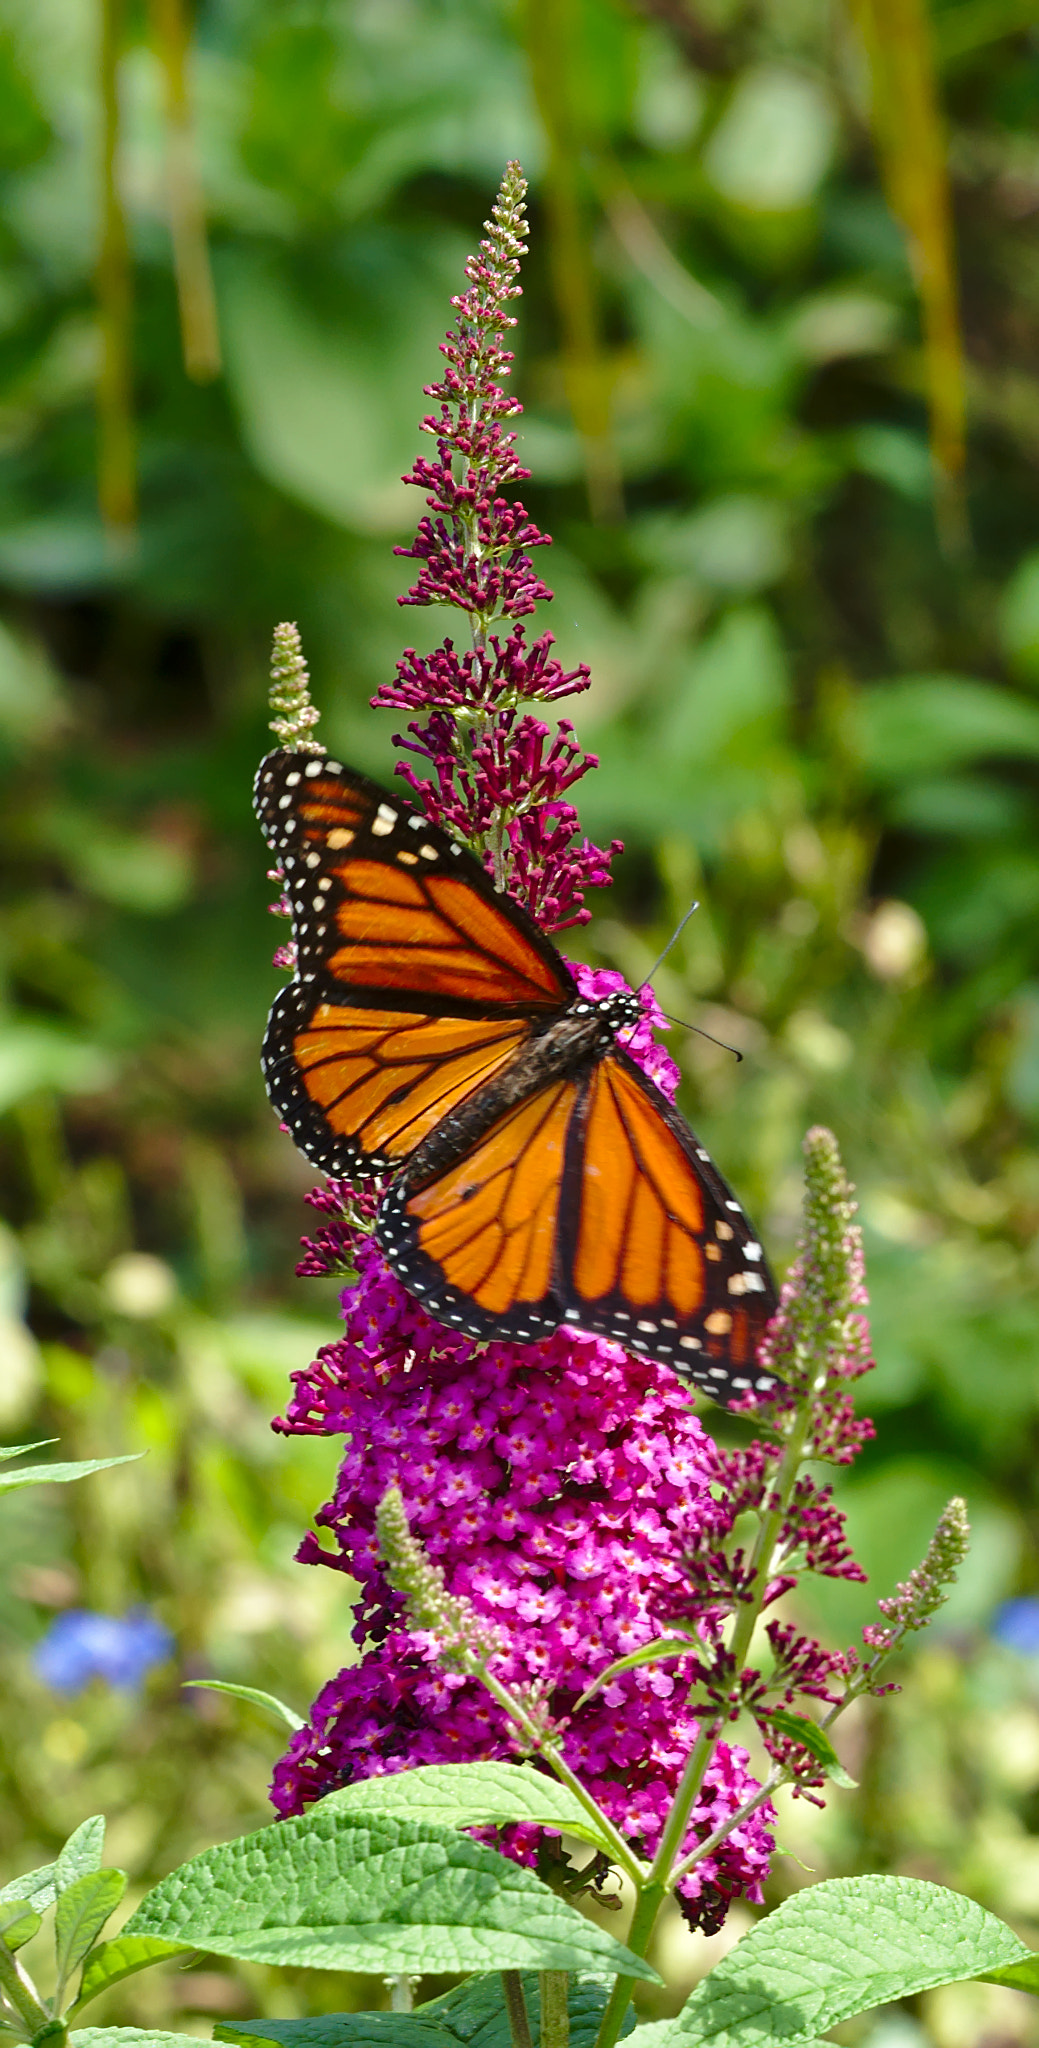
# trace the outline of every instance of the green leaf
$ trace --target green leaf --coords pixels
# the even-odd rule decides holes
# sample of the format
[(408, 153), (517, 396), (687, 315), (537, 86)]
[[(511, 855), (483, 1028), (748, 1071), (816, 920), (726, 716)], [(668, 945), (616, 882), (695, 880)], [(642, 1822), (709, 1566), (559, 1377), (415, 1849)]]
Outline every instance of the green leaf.
[[(499, 1975), (479, 1976), (408, 2014), (360, 2012), (329, 2014), (307, 2019), (218, 2023), (213, 2038), (236, 2044), (253, 2040), (271, 2041), (278, 2048), (452, 2048), (463, 2042), (470, 2048), (512, 2048)], [(607, 1986), (587, 1979), (571, 1982), (568, 1995), (571, 2048), (592, 2048), (606, 2002)], [(540, 2029), (540, 1982), (536, 1973), (523, 1973), (522, 1983), (533, 2037), (537, 2041)], [(634, 2016), (629, 2010), (622, 2032), (629, 2033), (634, 2026)]]
[(696, 1644), (690, 1637), (663, 1637), (644, 1645), (606, 1667), (580, 1697), (577, 1706), (597, 1694), (616, 1677), (630, 1670), (646, 1664), (687, 1656), (695, 1652)]
[(445, 2029), (420, 2013), (359, 2012), (326, 2014), (315, 2018), (287, 2021), (222, 2022), (214, 2026), (213, 2039), (231, 2043), (267, 2042), (275, 2048), (445, 2048), (450, 2037)]
[(201, 1679), (184, 1681), (184, 1686), (211, 1690), (238, 1698), (257, 1706), (294, 1731), (306, 1725), (302, 1717), (276, 1696), (258, 1689), (229, 1682)]
[(351, 1814), (386, 1813), (444, 1826), (468, 1828), (517, 1822), (556, 1828), (609, 1851), (608, 1841), (601, 1835), (575, 1796), (552, 1776), (529, 1767), (499, 1762), (480, 1762), (468, 1764), (429, 1765), (364, 1780), (327, 1794), (317, 1809)]
[(58, 1866), (55, 1862), (25, 1874), (0, 1889), (0, 1910), (11, 1900), (26, 1901), (41, 1912), (52, 1904), (56, 1896), (55, 1874)]
[(124, 1935), (152, 1935), (245, 1960), (376, 1973), (420, 1973), (511, 1968), (620, 1970), (656, 1982), (656, 1973), (523, 1869), (483, 1845), (441, 1826), (331, 1811), (328, 1799), (306, 1814), (205, 1852), (164, 1879), (141, 1903), (123, 1931)]
[(119, 2026), (76, 2029), (69, 2036), (74, 2048), (199, 2048), (199, 2036), (158, 2030)]
[(105, 1820), (103, 1815), (95, 1815), (82, 1822), (68, 1839), (61, 1850), (54, 1866), (56, 1892), (61, 1893), (83, 1875), (100, 1870), (105, 1840)]
[(71, 2011), (75, 2014), (102, 1992), (126, 1977), (172, 1956), (193, 1953), (190, 1944), (174, 1943), (151, 1937), (128, 1937), (121, 1934), (95, 1948), (86, 1960), (78, 1994)]
[(72, 1972), (84, 1958), (122, 1897), (127, 1883), (126, 1874), (114, 1869), (87, 1871), (62, 1891), (57, 1901), (55, 1921), (55, 1943), (59, 1985), (63, 1987)]
[(0, 1446), (0, 1463), (26, 1455), (49, 1446), (59, 1439), (44, 1439), (22, 1446)]
[(971, 1979), (1035, 1958), (1004, 1923), (966, 1897), (921, 1879), (874, 1876), (826, 1881), (799, 1892), (751, 1930), (695, 1989), (666, 2037), (670, 2048), (688, 2038), (720, 2048), (752, 2048), (755, 2042), (772, 2044), (780, 2034), (785, 2048), (806, 2048), (828, 2029), (861, 2012), (939, 1985)]
[(770, 1725), (801, 1743), (824, 1768), (828, 1777), (836, 1784), (846, 1789), (855, 1789), (856, 1783), (845, 1770), (827, 1734), (809, 1717), (784, 1709), (774, 1709), (769, 1712)]
[(102, 1459), (22, 1467), (9, 1473), (0, 1473), (0, 1490), (46, 1483), (67, 1483), (98, 1471), (140, 1459), (146, 1453), (136, 1453)]
[(27, 1900), (38, 1911), (44, 1911), (77, 1880), (87, 1873), (99, 1870), (103, 1853), (105, 1830), (105, 1817), (96, 1814), (79, 1825), (68, 1839), (54, 1862), (15, 1879), (0, 1891), (0, 1908), (10, 1899)]
[(1017, 1989), (1039, 1995), (1039, 1954), (1031, 1953), (1019, 1961), (996, 1970), (980, 1973), (984, 1980), (1011, 1986)]
[(40, 1915), (26, 1898), (8, 1898), (0, 1906), (0, 1936), (11, 1951), (17, 1950), (35, 1934), (42, 1923)]
[[(471, 2044), (471, 2048), (510, 2048), (511, 2039), (502, 1999), (500, 1977), (496, 1974), (478, 1977), (417, 2008), (416, 2017), (433, 2019), (455, 2039)], [(568, 1993), (571, 2048), (592, 2048), (606, 2004), (610, 1986), (594, 1979), (579, 1978), (570, 1982)], [(523, 1973), (522, 1982), (533, 2038), (539, 2039), (541, 1986), (537, 1974)], [(624, 2036), (635, 2027), (635, 2016), (630, 2007), (620, 2030)]]

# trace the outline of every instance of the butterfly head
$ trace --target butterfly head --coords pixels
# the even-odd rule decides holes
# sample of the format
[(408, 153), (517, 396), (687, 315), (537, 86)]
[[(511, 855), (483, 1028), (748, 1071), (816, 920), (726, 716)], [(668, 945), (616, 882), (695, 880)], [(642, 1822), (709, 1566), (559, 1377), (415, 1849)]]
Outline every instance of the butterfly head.
[(641, 1021), (642, 1011), (638, 994), (628, 989), (620, 989), (612, 992), (601, 998), (595, 1007), (613, 1035), (637, 1025)]

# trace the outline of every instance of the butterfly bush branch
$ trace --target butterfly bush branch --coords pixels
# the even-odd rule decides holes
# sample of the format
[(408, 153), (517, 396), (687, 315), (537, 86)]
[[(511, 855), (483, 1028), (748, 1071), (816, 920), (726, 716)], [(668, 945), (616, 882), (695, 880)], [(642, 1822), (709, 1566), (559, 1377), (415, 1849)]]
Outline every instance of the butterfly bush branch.
[(895, 1594), (877, 1602), (888, 1626), (871, 1622), (861, 1630), (867, 1655), (860, 1664), (854, 1648), (845, 1653), (849, 1669), (848, 1687), (820, 1723), (825, 1730), (856, 1698), (891, 1688), (877, 1685), (882, 1666), (905, 1645), (907, 1636), (926, 1627), (946, 1600), (969, 1550), (970, 1528), (965, 1500), (953, 1496), (943, 1512), (923, 1560), (897, 1588)]
[(516, 456), (516, 435), (509, 424), (523, 409), (502, 387), (514, 361), (504, 339), (516, 321), (509, 302), (520, 295), (519, 262), (525, 252), (525, 182), (518, 164), (510, 163), (478, 253), (466, 265), (467, 290), (452, 300), (458, 321), (442, 346), (446, 373), (425, 392), (440, 405), (421, 425), (437, 442), (437, 460), (420, 456), (404, 480), (426, 491), (428, 508), (412, 545), (395, 551), (420, 563), (417, 580), (400, 602), (405, 605), (449, 604), (464, 614), (472, 646), (461, 654), (450, 636), (429, 656), (406, 648), (393, 681), (379, 688), (372, 705), (422, 713), (394, 741), (410, 758), (397, 767), (429, 817), (466, 841), (483, 859), (497, 886), (520, 896), (547, 930), (587, 922), (584, 889), (607, 884), (619, 840), (604, 850), (581, 838), (577, 812), (564, 793), (598, 763), (595, 756), (580, 753), (570, 721), (561, 718), (555, 731), (525, 708), (534, 702), (551, 703), (589, 687), (589, 668), (562, 669), (548, 632), (528, 645), (522, 620), (552, 593), (533, 567), (531, 550), (551, 544), (519, 501), (502, 493), (530, 476)]
[[(848, 1654), (831, 1652), (776, 1617), (763, 1624), (773, 1670), (767, 1677), (749, 1661), (765, 1614), (807, 1568), (860, 1581), (864, 1576), (844, 1539), (843, 1520), (826, 1489), (801, 1469), (812, 1458), (847, 1464), (873, 1429), (854, 1415), (848, 1385), (870, 1367), (864, 1265), (853, 1197), (833, 1134), (818, 1126), (804, 1140), (806, 1183), (803, 1235), (757, 1358), (783, 1382), (767, 1403), (752, 1406), (772, 1426), (772, 1438), (718, 1454), (723, 1481), (713, 1539), (688, 1559), (688, 1598), (674, 1616), (697, 1638), (690, 1690), (701, 1724), (659, 1839), (647, 1883), (637, 1901), (627, 1945), (644, 1954), (663, 1901), (747, 1827), (782, 1783), (811, 1799), (826, 1777), (812, 1729), (806, 1725), (804, 1742), (791, 1732), (791, 1704), (801, 1695), (838, 1707), (851, 1669)], [(749, 1710), (773, 1763), (766, 1780), (709, 1828), (691, 1830), (707, 1771), (724, 1727)], [(603, 2018), (597, 2048), (613, 2048), (633, 1987), (619, 1978)], [(749, 1512), (757, 1523), (749, 1554), (738, 1539), (738, 1525)]]
[[(862, 1631), (863, 1642), (873, 1653), (861, 1662), (854, 1647), (834, 1659), (834, 1666), (851, 1672), (846, 1687), (817, 1723), (824, 1734), (857, 1698), (895, 1689), (878, 1684), (882, 1666), (905, 1645), (907, 1635), (926, 1627), (946, 1600), (969, 1550), (969, 1525), (965, 1501), (954, 1496), (943, 1512), (924, 1558), (891, 1598), (878, 1600), (878, 1607), (892, 1625), (866, 1624)], [(797, 1784), (804, 1766), (795, 1755), (787, 1764), (775, 1763), (760, 1787), (676, 1868), (676, 1879), (694, 1867), (700, 1855), (713, 1854), (731, 1831), (739, 1827), (779, 1789)]]

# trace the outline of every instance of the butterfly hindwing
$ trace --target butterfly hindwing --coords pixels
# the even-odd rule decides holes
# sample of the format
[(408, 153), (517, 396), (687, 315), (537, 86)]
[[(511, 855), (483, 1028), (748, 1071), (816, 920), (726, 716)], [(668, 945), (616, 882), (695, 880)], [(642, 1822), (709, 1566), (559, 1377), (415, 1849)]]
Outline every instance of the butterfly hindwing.
[(329, 1175), (385, 1170), (401, 1162), (457, 1104), (509, 1061), (528, 1036), (522, 1020), (439, 1017), (418, 1012), (363, 1008), (325, 996), (320, 985), (293, 983), (283, 989), (272, 1007), (263, 1049), (263, 1065), (270, 1099), (306, 1156)]
[(405, 1171), (384, 1196), (377, 1230), (393, 1269), (437, 1318), (472, 1335), (528, 1341), (565, 1323), (615, 1339), (634, 1352), (667, 1361), (723, 1402), (775, 1384), (755, 1367), (755, 1351), (776, 1299), (762, 1252), (740, 1207), (685, 1123), (625, 1053), (617, 1048), (576, 1076), (545, 1085), (502, 1117), (455, 1162), (430, 1175)]
[(380, 1207), (377, 1233), (392, 1267), (435, 1317), (474, 1336), (529, 1341), (558, 1327), (567, 1303), (557, 1287), (557, 1259), (568, 1135), (581, 1090), (576, 1080), (562, 1079), (547, 1084), (503, 1115), (454, 1164), (411, 1185), (403, 1174), (389, 1188)]
[(737, 1399), (759, 1385), (755, 1351), (777, 1300), (762, 1250), (740, 1205), (685, 1122), (621, 1047), (614, 1047), (585, 1077), (580, 1109), (571, 1126), (565, 1181), (575, 1197), (565, 1203), (560, 1263), (565, 1320), (622, 1342), (628, 1349), (671, 1363), (722, 1400)]

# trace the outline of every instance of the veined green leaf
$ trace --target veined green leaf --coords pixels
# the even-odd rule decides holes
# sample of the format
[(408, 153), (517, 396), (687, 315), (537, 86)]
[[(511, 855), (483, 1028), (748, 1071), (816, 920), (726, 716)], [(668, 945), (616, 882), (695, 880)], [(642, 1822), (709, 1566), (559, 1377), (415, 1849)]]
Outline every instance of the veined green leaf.
[(205, 1852), (168, 1876), (142, 1901), (123, 1931), (124, 1937), (147, 1935), (249, 1960), (366, 1972), (422, 1973), (493, 1968), (584, 1969), (619, 1971), (657, 1982), (656, 1973), (541, 1883), (531, 1872), (451, 1829), (380, 1815), (359, 1815), (333, 1810), (326, 1800), (308, 1814)]
[(752, 1929), (696, 1988), (664, 2038), (661, 2048), (680, 2048), (683, 2042), (711, 2043), (713, 2048), (771, 2048), (780, 2034), (786, 2048), (807, 2048), (829, 2029), (856, 2014), (939, 1985), (992, 1974), (1036, 1959), (1004, 1923), (964, 1896), (921, 1879), (873, 1876), (825, 1881), (797, 1893)]
[(0, 1904), (0, 1936), (11, 1951), (17, 1950), (37, 1932), (42, 1923), (40, 1915), (26, 1899), (12, 1897)]
[(85, 1957), (125, 1891), (127, 1879), (123, 1872), (114, 1869), (86, 1871), (59, 1894), (56, 1907), (55, 1924), (56, 1961), (59, 1986), (63, 1988), (72, 1972)]
[(77, 2013), (98, 1995), (126, 1977), (172, 1956), (193, 1953), (190, 1945), (166, 1941), (152, 1937), (120, 1935), (96, 1947), (86, 1958), (78, 1995), (70, 2012)]
[(320, 1808), (354, 1815), (385, 1813), (403, 1818), (462, 1828), (520, 1822), (559, 1829), (606, 1850), (610, 1847), (575, 1796), (550, 1774), (525, 1766), (493, 1761), (464, 1764), (424, 1765), (411, 1770), (372, 1777), (327, 1794)]
[(106, 1822), (103, 1815), (95, 1815), (88, 1818), (75, 1829), (62, 1848), (54, 1866), (56, 1891), (60, 1893), (84, 1874), (100, 1870), (104, 1847)]

